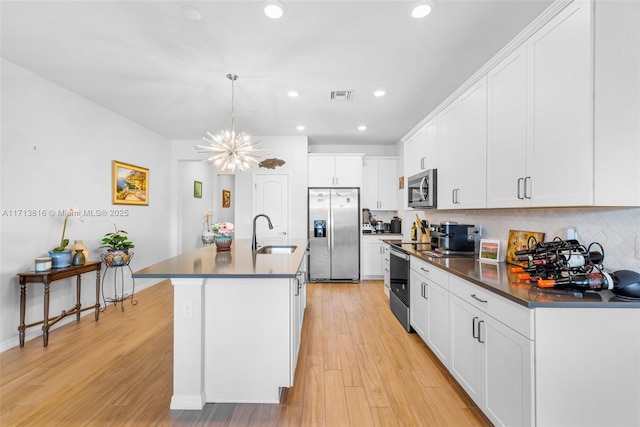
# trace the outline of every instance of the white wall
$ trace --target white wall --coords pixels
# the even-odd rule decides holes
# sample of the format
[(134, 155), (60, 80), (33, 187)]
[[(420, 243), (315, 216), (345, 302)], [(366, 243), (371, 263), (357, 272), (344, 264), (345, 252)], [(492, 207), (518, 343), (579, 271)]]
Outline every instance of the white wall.
[[(217, 193), (216, 188), (216, 180), (212, 168), (204, 162), (196, 160), (181, 160), (178, 165), (178, 177), (180, 198), (181, 202), (178, 205), (178, 214), (182, 220), (178, 221), (181, 225), (181, 247), (178, 252), (184, 253), (202, 247), (201, 235), (204, 230), (205, 224), (203, 219), (208, 209), (212, 209), (213, 215), (214, 198)], [(197, 199), (194, 195), (194, 181), (198, 181), (202, 183), (202, 197)], [(217, 220), (214, 215), (209, 221), (212, 222)]]
[[(86, 215), (84, 222), (71, 221), (66, 234), (71, 241), (81, 239), (89, 247), (91, 260), (98, 260), (100, 240), (105, 233), (112, 231), (114, 224), (127, 231), (135, 245), (132, 269), (141, 268), (166, 258), (169, 254), (167, 229), (169, 225), (168, 205), (165, 198), (168, 186), (169, 141), (162, 137), (10, 62), (2, 60), (1, 138), (0, 205), (0, 284), (0, 350), (18, 345), (19, 303), (19, 287), (16, 274), (34, 269), (34, 258), (47, 255), (47, 251), (58, 245), (61, 236), (63, 219), (48, 212), (76, 207), (81, 210), (106, 210), (106, 216)], [(112, 159), (148, 168), (150, 185), (149, 206), (111, 205), (111, 175)], [(74, 279), (68, 279), (52, 284), (50, 313), (54, 315), (75, 305)], [(42, 285), (28, 285), (27, 322), (41, 320), (43, 310)], [(82, 303), (88, 305), (94, 304), (95, 275), (91, 273), (83, 276)], [(27, 329), (27, 339), (41, 334), (40, 326)], [(19, 209), (31, 209), (47, 213), (40, 216), (28, 216)], [(136, 291), (156, 282), (137, 280)], [(55, 327), (75, 319), (71, 316), (59, 323)], [(123, 214), (116, 217), (113, 209)], [(93, 321), (91, 316), (81, 321)]]

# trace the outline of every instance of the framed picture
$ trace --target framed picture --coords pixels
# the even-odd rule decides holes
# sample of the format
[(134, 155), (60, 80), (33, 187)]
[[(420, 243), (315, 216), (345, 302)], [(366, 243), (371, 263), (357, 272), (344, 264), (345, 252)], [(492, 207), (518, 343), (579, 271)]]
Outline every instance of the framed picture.
[(500, 254), (501, 242), (500, 240), (486, 239), (481, 239), (480, 245), (479, 256), (479, 260), (483, 261), (500, 262)]
[(520, 261), (515, 253), (516, 251), (525, 250), (535, 245), (536, 243), (544, 241), (545, 233), (539, 232), (524, 231), (514, 230), (510, 230), (506, 256), (506, 261), (511, 264), (526, 267), (528, 266), (528, 261)]
[(112, 204), (137, 205), (148, 205), (149, 187), (149, 169), (117, 161), (112, 161)]
[(198, 181), (194, 181), (194, 198), (202, 198), (202, 182)]
[(404, 189), (404, 176), (400, 177), (399, 176), (398, 183), (398, 188), (400, 189)]
[(231, 204), (231, 192), (228, 190), (222, 190), (222, 207), (225, 208), (230, 208)]

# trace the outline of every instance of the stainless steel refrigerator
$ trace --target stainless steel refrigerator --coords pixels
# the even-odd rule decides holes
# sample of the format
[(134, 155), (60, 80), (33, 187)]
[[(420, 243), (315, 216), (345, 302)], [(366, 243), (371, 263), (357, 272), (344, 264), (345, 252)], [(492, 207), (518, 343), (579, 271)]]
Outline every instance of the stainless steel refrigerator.
[(360, 273), (360, 234), (361, 230), (359, 200), (359, 188), (310, 188), (308, 196), (309, 212), (308, 216), (309, 256), (309, 276), (311, 281), (359, 281)]

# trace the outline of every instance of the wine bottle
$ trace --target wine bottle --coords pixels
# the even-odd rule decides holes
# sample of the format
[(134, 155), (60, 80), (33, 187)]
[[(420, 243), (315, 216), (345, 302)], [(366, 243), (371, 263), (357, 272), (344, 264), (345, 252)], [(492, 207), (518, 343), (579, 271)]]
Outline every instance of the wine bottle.
[(564, 287), (587, 290), (591, 290), (614, 289), (617, 284), (617, 279), (614, 275), (604, 272), (600, 273), (588, 273), (572, 275), (555, 279), (538, 280), (537, 284), (539, 288), (551, 288)]

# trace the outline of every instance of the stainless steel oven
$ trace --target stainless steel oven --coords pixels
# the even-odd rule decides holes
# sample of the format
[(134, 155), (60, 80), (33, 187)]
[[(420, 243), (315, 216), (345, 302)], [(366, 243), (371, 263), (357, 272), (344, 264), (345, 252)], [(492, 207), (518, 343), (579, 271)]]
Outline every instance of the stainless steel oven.
[(410, 283), (409, 279), (410, 265), (410, 256), (403, 252), (396, 250), (392, 247), (390, 253), (390, 308), (392, 312), (406, 330), (411, 333), (409, 306), (410, 308)]
[(408, 206), (417, 209), (435, 209), (437, 206), (437, 169), (429, 169), (419, 174), (411, 176), (407, 179), (408, 197)]

